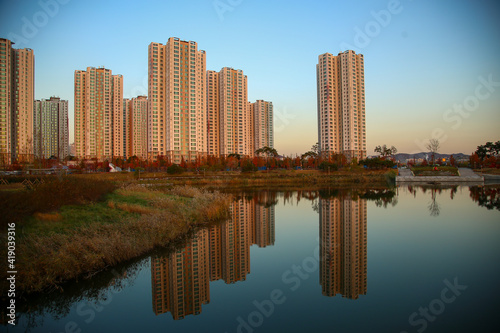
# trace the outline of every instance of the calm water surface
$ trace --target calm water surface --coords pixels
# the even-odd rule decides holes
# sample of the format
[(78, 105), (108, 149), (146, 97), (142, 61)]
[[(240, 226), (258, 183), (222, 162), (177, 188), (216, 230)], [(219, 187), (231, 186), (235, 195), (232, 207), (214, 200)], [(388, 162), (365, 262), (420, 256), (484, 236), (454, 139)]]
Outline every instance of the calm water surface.
[(191, 240), (172, 251), (155, 254), (99, 274), (89, 279), (65, 286), (65, 291), (29, 301), (30, 312), (21, 313), (16, 327), (7, 327), (10, 332), (345, 332), (498, 332), (500, 325), (498, 313), (500, 306), (500, 187), (462, 187), (445, 188), (399, 187), (393, 191), (339, 190), (238, 193), (231, 208), (232, 218), (225, 222), (197, 232)]

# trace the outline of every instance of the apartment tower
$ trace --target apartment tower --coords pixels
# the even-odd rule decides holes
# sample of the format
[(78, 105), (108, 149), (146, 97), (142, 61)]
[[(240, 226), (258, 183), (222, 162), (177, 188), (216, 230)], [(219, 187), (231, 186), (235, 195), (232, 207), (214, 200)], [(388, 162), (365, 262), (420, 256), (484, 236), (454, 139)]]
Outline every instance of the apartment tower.
[(36, 100), (34, 108), (34, 128), (33, 132), (34, 140), (34, 153), (36, 157), (46, 159), (52, 157), (57, 157), (60, 161), (69, 155), (69, 141), (68, 118), (68, 101), (54, 96), (49, 99)]
[(197, 43), (192, 41), (183, 41), (178, 38), (170, 37), (166, 45), (158, 43), (150, 43), (148, 53), (148, 64), (149, 80), (148, 85), (149, 103), (148, 126), (148, 155), (152, 158), (162, 155), (169, 157), (173, 163), (180, 163), (182, 159), (187, 160), (193, 160), (201, 156), (205, 156), (207, 152), (206, 74), (206, 52), (197, 49)]
[(128, 120), (127, 122), (129, 130), (128, 140), (128, 156), (136, 156), (141, 159), (147, 159), (147, 121), (148, 101), (147, 96), (139, 96), (131, 99), (128, 104)]
[(366, 139), (365, 106), (364, 63), (363, 54), (357, 54), (353, 51), (349, 50), (334, 56), (328, 52), (318, 57), (317, 72), (318, 131), (318, 140), (321, 152), (325, 157), (335, 154), (343, 154), (350, 160), (354, 158), (361, 159), (366, 158)]
[(251, 113), (253, 120), (252, 128), (254, 133), (253, 137), (254, 143), (253, 142), (254, 151), (267, 146), (267, 147), (274, 148), (273, 125), (273, 106), (272, 102), (265, 101), (261, 100), (258, 100), (254, 103), (250, 103)]
[(208, 155), (219, 157), (220, 155), (220, 118), (219, 97), (220, 93), (219, 84), (219, 73), (215, 71), (209, 70), (207, 73), (207, 151)]
[(75, 118), (75, 131), (76, 157), (81, 158), (96, 158), (100, 160), (110, 160), (114, 157), (124, 157), (123, 132), (124, 127), (123, 122), (124, 117), (123, 112), (123, 79), (122, 75), (113, 75), (111, 70), (103, 68), (88, 67), (86, 71), (80, 70), (75, 70), (75, 98), (74, 102)]
[(4, 38), (0, 38), (0, 166), (9, 164), (16, 160), (21, 161), (28, 161), (32, 160), (33, 154), (33, 121), (34, 99), (34, 54), (32, 49), (16, 49), (12, 48), (13, 42)]

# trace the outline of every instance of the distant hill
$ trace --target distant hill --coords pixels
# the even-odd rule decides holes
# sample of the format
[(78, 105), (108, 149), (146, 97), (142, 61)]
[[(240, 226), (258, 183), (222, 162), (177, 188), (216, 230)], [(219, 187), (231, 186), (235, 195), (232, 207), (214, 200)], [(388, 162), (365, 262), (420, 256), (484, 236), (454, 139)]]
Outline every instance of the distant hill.
[[(418, 160), (421, 159), (425, 159), (430, 160), (432, 155), (432, 153), (428, 152), (421, 152), (419, 153), (412, 154), (404, 153), (398, 153), (394, 155), (394, 158), (399, 162), (405, 162), (408, 160), (414, 159)], [(462, 153), (446, 154), (436, 153), (435, 156), (435, 160), (444, 158), (448, 159), (452, 154), (456, 161), (457, 160), (468, 160), (470, 155), (467, 155)], [(368, 156), (371, 157), (375, 157), (379, 155), (374, 155), (372, 156)]]

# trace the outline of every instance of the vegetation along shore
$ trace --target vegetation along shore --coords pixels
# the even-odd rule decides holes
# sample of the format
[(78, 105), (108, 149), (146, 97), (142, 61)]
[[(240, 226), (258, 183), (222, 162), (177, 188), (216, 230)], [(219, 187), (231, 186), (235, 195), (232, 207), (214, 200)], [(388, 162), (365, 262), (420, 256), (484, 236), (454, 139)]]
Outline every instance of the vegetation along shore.
[[(178, 186), (159, 191), (135, 184), (119, 183), (92, 177), (65, 177), (61, 179), (54, 177), (30, 190), (20, 190), (0, 191), (0, 197), (2, 216), (0, 220), (4, 230), (7, 223), (16, 222), (16, 265), (18, 269), (16, 285), (18, 294), (26, 294), (58, 288), (61, 283), (94, 273), (149, 252), (156, 248), (167, 246), (171, 242), (183, 237), (195, 228), (227, 218), (229, 214), (230, 196), (223, 194), (185, 186)], [(0, 288), (4, 296), (7, 286), (5, 273), (8, 269), (1, 267), (1, 281)], [(1, 235), (1, 242), (5, 244), (6, 235)], [(0, 252), (7, 248), (2, 246)]]

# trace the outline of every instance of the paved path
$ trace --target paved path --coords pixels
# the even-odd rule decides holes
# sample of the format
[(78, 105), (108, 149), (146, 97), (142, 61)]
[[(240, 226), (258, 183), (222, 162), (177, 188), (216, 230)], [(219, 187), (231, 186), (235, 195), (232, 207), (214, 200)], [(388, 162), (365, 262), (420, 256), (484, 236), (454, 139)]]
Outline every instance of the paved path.
[(401, 168), (397, 170), (399, 170), (399, 174), (396, 178), (396, 182), (413, 182), (424, 183), (428, 182), (433, 183), (442, 183), (440, 182), (449, 183), (474, 182), (483, 182), (484, 178), (474, 173), (471, 169), (467, 168), (458, 168), (460, 176), (414, 176), (410, 169)]
[(399, 174), (399, 176), (406, 177), (412, 177), (414, 176), (411, 170), (407, 168), (400, 168), (399, 170), (398, 168)]
[(461, 177), (465, 177), (476, 178), (480, 179), (481, 177), (475, 173), (474, 172), (472, 169), (468, 168), (458, 168), (459, 173)]

